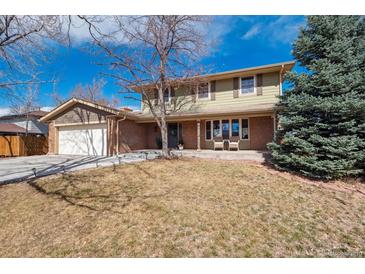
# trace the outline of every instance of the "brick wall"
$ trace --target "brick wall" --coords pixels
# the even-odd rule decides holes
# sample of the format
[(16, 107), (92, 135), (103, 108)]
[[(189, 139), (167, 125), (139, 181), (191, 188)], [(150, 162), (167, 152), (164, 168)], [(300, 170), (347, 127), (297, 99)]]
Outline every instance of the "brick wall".
[(148, 149), (158, 149), (156, 142), (156, 138), (161, 136), (160, 129), (156, 123), (150, 123), (146, 124), (142, 124), (146, 126), (146, 134), (147, 144), (146, 144)]
[(55, 154), (57, 153), (56, 142), (56, 129), (54, 125), (54, 121), (53, 121), (48, 124), (48, 154)]
[(272, 141), (274, 133), (273, 120), (270, 116), (266, 116), (262, 117), (252, 117), (249, 119), (250, 135), (250, 149), (255, 150), (267, 150), (266, 144)]
[(129, 152), (132, 150), (144, 149), (147, 148), (147, 130), (148, 126), (145, 124), (139, 124), (134, 121), (130, 120), (126, 120), (122, 121), (119, 121), (119, 152), (122, 153)]
[(196, 121), (185, 121), (187, 122), (182, 122), (182, 136), (184, 144), (184, 148), (189, 149), (196, 149), (197, 147), (197, 125)]

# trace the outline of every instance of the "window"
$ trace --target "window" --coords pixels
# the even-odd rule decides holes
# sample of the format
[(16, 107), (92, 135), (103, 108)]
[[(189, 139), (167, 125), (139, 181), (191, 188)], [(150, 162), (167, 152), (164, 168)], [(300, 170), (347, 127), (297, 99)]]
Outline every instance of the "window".
[(250, 94), (255, 92), (255, 80), (254, 76), (249, 77), (241, 78), (241, 94)]
[(163, 94), (163, 98), (165, 103), (168, 102), (170, 102), (170, 89), (169, 88), (165, 89), (165, 90)]
[(211, 136), (212, 138), (211, 132), (212, 134), (211, 129), (211, 121), (206, 121), (205, 127), (206, 135), (206, 140), (210, 140), (212, 139)]
[(221, 137), (220, 121), (221, 120), (217, 120), (213, 121), (213, 137)]
[(230, 128), (229, 120), (222, 120), (222, 135), (223, 139), (229, 139), (229, 126)]
[(245, 140), (248, 140), (249, 138), (249, 132), (248, 123), (248, 119), (242, 119), (241, 124), (241, 138)]
[(231, 130), (231, 136), (239, 136), (239, 119), (232, 119)]
[(199, 85), (198, 88), (197, 94), (199, 99), (207, 99), (209, 98), (209, 94), (210, 90), (209, 83), (203, 83)]

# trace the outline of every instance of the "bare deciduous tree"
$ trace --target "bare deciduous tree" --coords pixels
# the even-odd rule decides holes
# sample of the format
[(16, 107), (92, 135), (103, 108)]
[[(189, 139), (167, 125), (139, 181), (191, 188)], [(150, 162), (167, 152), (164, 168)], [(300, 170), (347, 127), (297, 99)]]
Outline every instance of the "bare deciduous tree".
[[(137, 92), (141, 94), (141, 99), (149, 109), (161, 131), (163, 157), (170, 158), (168, 147), (167, 116), (190, 105), (189, 101), (194, 100), (195, 87), (201, 79), (195, 76), (200, 73), (196, 62), (204, 52), (206, 46), (204, 36), (202, 32), (202, 25), (206, 23), (206, 18), (201, 16), (181, 16), (113, 16), (113, 33), (106, 33), (98, 26), (102, 18), (93, 16), (78, 16), (88, 24), (90, 34), (95, 44), (110, 58), (110, 62), (104, 63), (109, 66), (110, 72), (105, 75), (115, 78), (125, 93), (133, 94)], [(171, 104), (166, 102), (164, 94), (169, 90), (173, 91), (177, 90), (184, 85), (183, 93)]]
[(45, 53), (50, 46), (52, 40), (63, 40), (65, 37), (60, 16), (34, 16), (26, 15), (22, 16), (14, 15), (0, 15), (0, 90), (2, 90), (0, 95), (15, 96), (13, 93), (15, 88), (21, 86), (23, 89), (26, 85), (33, 84), (39, 84), (50, 81), (42, 81), (38, 79), (40, 73), (37, 69), (38, 64), (48, 56)]
[(11, 98), (11, 101), (10, 112), (14, 114), (25, 114), (26, 116), (26, 121), (25, 134), (27, 137), (29, 130), (29, 116), (30, 112), (37, 110), (40, 110), (40, 106), (38, 102), (39, 96), (39, 88), (38, 86), (30, 85), (25, 93), (24, 91), (21, 96), (15, 96)]
[[(119, 99), (113, 95), (111, 99), (104, 95), (104, 87), (106, 83), (103, 79), (93, 79), (92, 83), (84, 85), (80, 84), (77, 84), (74, 89), (70, 92), (69, 97), (73, 97), (90, 101), (109, 106), (113, 107), (117, 107), (120, 103)], [(52, 95), (54, 100), (57, 105), (62, 103), (67, 99), (62, 97), (61, 97), (59, 93), (55, 92)]]

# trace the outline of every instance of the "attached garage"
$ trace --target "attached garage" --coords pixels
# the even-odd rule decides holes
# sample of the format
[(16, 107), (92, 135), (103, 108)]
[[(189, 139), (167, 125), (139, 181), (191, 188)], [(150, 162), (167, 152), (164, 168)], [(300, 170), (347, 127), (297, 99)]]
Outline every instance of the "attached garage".
[(115, 121), (125, 118), (128, 114), (124, 111), (84, 100), (75, 98), (71, 98), (42, 118), (42, 121), (49, 123), (49, 128), (48, 145), (50, 154), (82, 155), (99, 156), (107, 156), (112, 154), (110, 147), (115, 143), (116, 127)]
[(59, 127), (58, 132), (58, 154), (86, 155), (99, 156), (103, 156), (107, 155), (107, 124), (97, 124), (93, 125), (89, 124), (90, 125), (65, 126)]

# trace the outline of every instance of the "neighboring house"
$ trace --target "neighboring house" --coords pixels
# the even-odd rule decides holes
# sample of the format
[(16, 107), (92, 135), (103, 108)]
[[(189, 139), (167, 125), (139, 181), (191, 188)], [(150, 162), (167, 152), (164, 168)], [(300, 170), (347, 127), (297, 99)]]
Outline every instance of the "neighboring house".
[[(179, 143), (184, 143), (184, 148), (191, 149), (212, 149), (214, 142), (226, 140), (239, 141), (239, 149), (266, 150), (266, 144), (272, 140), (277, 124), (275, 110), (275, 106), (282, 91), (283, 74), (293, 68), (294, 62), (281, 63), (218, 73), (200, 76), (206, 83), (200, 84), (196, 91), (191, 94), (191, 103), (178, 112), (173, 112), (167, 117), (168, 125), (168, 137), (169, 147), (175, 148)], [(128, 109), (116, 109), (83, 100), (73, 98), (60, 105), (40, 120), (49, 123), (49, 153), (62, 154), (111, 155), (141, 149), (155, 149), (159, 146), (158, 142), (160, 131), (149, 109), (142, 100), (141, 112), (135, 112)], [(165, 95), (166, 104), (174, 104), (180, 97), (179, 89), (167, 91)]]
[(38, 120), (49, 112), (38, 111), (32, 111), (27, 113), (21, 114), (8, 115), (0, 117), (0, 157), (26, 156), (44, 154), (48, 152), (48, 143), (47, 139), (48, 131), (48, 125)]
[(34, 134), (47, 136), (48, 132), (48, 126), (45, 122), (40, 122), (39, 119), (49, 113), (45, 111), (37, 110), (39, 111), (32, 111), (27, 113), (21, 114), (15, 114), (3, 116), (0, 117), (0, 135), (17, 135), (26, 133), (27, 123), (28, 125), (28, 134)]

